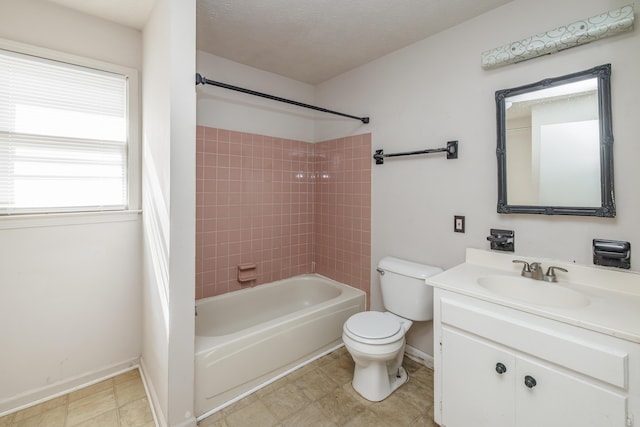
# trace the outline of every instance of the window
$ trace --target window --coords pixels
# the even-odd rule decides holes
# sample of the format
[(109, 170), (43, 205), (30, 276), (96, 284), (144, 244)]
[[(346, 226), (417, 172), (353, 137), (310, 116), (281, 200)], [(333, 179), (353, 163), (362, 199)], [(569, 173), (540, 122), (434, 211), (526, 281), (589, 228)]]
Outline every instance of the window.
[(132, 186), (130, 162), (138, 157), (130, 155), (132, 130), (129, 94), (130, 78), (127, 72), (114, 72), (103, 67), (53, 60), (0, 48), (0, 215), (34, 213), (105, 211), (129, 209)]

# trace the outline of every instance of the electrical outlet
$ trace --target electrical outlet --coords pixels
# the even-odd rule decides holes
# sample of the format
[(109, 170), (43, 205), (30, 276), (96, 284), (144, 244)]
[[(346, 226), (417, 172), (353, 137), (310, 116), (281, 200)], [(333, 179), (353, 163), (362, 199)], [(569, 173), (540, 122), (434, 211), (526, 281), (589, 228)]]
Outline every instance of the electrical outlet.
[(454, 216), (454, 232), (465, 233), (465, 216)]

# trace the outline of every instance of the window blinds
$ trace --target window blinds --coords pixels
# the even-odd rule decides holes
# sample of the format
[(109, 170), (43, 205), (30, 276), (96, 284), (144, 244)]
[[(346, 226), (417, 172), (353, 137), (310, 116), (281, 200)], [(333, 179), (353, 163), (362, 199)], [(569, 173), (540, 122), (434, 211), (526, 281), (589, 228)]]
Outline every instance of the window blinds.
[(127, 80), (125, 76), (8, 51), (0, 49), (0, 214), (110, 210), (125, 209), (127, 205), (127, 154), (128, 150), (127, 93)]

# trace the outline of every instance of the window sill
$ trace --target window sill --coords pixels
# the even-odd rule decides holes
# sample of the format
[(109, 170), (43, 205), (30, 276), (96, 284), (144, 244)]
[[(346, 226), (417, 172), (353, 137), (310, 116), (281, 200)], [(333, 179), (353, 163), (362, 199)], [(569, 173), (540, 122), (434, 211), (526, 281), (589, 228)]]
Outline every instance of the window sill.
[(135, 221), (139, 216), (142, 210), (129, 210), (125, 211), (113, 211), (91, 212), (40, 214), (11, 215), (5, 216), (0, 216), (0, 230), (7, 229), (14, 229), (38, 227), (43, 227), (75, 225)]

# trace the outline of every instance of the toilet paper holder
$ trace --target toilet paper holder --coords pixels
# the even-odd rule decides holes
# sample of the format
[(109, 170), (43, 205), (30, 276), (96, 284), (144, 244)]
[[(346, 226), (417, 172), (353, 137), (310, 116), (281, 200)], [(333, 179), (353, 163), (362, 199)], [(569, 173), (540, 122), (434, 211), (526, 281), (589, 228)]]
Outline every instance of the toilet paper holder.
[(593, 263), (596, 265), (615, 267), (626, 269), (630, 269), (630, 242), (601, 239), (593, 239)]

